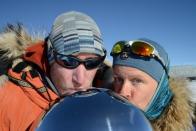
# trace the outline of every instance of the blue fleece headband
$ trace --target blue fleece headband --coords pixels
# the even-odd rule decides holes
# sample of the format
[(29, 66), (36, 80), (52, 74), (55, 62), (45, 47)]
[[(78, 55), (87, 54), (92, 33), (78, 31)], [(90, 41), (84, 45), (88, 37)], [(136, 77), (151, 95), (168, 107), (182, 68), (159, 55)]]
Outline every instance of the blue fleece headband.
[[(148, 74), (153, 78), (159, 83), (163, 74), (165, 71), (165, 70), (161, 64), (156, 58), (150, 57), (143, 57), (135, 55), (130, 53), (128, 57), (128, 58), (123, 59), (122, 56), (123, 55), (117, 55), (113, 56), (113, 66), (117, 65), (131, 67), (136, 68)], [(166, 63), (166, 69), (168, 73), (169, 67), (169, 62), (168, 55), (165, 51), (160, 45), (155, 42), (148, 39), (137, 39), (149, 43), (155, 47), (158, 52), (160, 56), (164, 61), (165, 65)]]

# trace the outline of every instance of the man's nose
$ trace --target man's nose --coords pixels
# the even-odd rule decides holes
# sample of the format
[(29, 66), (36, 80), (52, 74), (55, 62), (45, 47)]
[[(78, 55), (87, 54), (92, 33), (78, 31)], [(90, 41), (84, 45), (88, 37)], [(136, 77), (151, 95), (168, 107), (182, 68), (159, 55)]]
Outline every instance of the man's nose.
[(82, 64), (80, 64), (75, 70), (74, 68), (73, 78), (72, 78), (74, 86), (77, 87), (79, 87), (83, 85), (85, 81), (85, 79), (86, 71), (87, 71), (84, 65)]

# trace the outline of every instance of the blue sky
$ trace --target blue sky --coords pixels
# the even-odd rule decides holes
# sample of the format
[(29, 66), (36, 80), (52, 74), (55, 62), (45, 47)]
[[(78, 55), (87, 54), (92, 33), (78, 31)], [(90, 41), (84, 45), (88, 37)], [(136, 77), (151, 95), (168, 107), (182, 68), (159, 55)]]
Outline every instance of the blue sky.
[[(49, 33), (53, 22), (57, 15), (61, 13), (73, 10), (80, 11), (89, 15), (96, 21), (100, 28), (102, 34), (106, 49), (110, 52), (112, 46), (116, 41), (123, 40), (129, 40), (146, 37), (155, 41), (161, 44), (165, 48), (168, 53), (170, 57), (171, 65), (196, 65), (196, 0), (1, 0), (0, 9), (0, 27), (2, 28), (8, 23), (22, 22), (30, 31), (34, 32), (39, 31)], [(108, 57), (111, 61), (111, 58), (108, 52)]]

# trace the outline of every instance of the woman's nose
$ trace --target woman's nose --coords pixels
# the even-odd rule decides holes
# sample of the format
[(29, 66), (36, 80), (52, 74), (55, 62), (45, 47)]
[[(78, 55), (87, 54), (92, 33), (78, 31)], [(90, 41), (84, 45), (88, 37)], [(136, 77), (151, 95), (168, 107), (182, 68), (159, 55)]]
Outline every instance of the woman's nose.
[(124, 81), (119, 91), (119, 93), (121, 96), (131, 99), (129, 98), (133, 97), (133, 87), (131, 86), (129, 82), (125, 81)]

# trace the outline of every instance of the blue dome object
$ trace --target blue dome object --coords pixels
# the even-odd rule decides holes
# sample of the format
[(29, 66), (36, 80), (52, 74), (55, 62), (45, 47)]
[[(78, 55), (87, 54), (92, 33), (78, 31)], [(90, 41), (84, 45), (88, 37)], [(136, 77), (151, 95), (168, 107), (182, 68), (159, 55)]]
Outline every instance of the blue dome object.
[(129, 103), (123, 98), (114, 93), (109, 90), (103, 89), (91, 89), (84, 92), (79, 92), (65, 98), (60, 102), (53, 107), (46, 115), (40, 125), (37, 129), (37, 131), (152, 131), (151, 126), (146, 118), (140, 110)]

